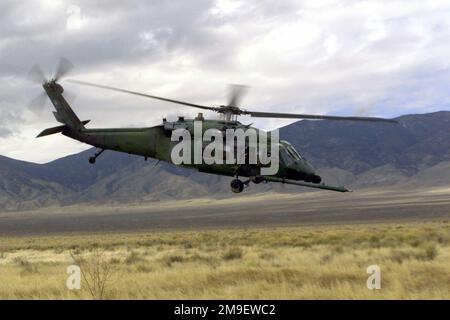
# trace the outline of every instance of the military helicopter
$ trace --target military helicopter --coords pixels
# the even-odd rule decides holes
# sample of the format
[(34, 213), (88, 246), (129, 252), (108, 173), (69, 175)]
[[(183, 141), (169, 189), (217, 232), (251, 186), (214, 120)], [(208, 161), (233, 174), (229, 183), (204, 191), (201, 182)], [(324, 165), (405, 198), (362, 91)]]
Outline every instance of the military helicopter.
[[(204, 129), (213, 128), (223, 131), (227, 129), (252, 128), (251, 125), (244, 125), (237, 120), (238, 116), (245, 115), (262, 118), (306, 119), (356, 121), (397, 123), (392, 119), (369, 117), (317, 115), (249, 111), (238, 107), (241, 96), (245, 90), (245, 86), (233, 86), (227, 105), (208, 106), (181, 101), (94, 83), (71, 79), (65, 80), (72, 83), (120, 92), (182, 105), (189, 107), (216, 112), (221, 115), (220, 120), (204, 119), (202, 112), (194, 119), (186, 119), (180, 116), (177, 121), (168, 121), (164, 118), (162, 124), (151, 127), (135, 128), (85, 128), (90, 120), (81, 121), (69, 105), (63, 95), (64, 89), (58, 81), (74, 67), (67, 59), (61, 59), (54, 77), (47, 79), (39, 66), (35, 65), (30, 72), (30, 77), (40, 83), (55, 109), (53, 113), (55, 118), (61, 125), (43, 130), (37, 137), (42, 137), (58, 133), (79, 141), (97, 147), (95, 154), (88, 159), (90, 164), (94, 164), (99, 156), (106, 150), (111, 150), (141, 156), (146, 159), (152, 158), (172, 164), (171, 153), (174, 143), (171, 139), (172, 132), (179, 127), (192, 131), (195, 121), (202, 121)], [(250, 182), (257, 184), (263, 182), (274, 182), (341, 192), (351, 191), (344, 187), (327, 185), (322, 182), (322, 178), (317, 174), (311, 164), (300, 155), (288, 141), (280, 140), (277, 145), (279, 152), (279, 162), (278, 171), (272, 175), (261, 175), (262, 164), (258, 163), (254, 164), (200, 164), (182, 165), (202, 172), (233, 177), (230, 186), (233, 193), (241, 193)], [(239, 178), (244, 176), (245, 180)]]

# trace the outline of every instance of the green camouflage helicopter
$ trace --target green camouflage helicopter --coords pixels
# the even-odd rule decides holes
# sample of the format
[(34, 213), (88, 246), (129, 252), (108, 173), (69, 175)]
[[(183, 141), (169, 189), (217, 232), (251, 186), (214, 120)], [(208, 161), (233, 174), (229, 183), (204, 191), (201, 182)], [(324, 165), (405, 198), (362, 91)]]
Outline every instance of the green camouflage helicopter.
[[(35, 65), (30, 72), (30, 77), (40, 83), (56, 109), (53, 113), (56, 119), (61, 125), (43, 130), (37, 137), (41, 137), (59, 133), (84, 143), (94, 146), (99, 150), (88, 160), (91, 164), (95, 163), (97, 158), (106, 150), (112, 150), (142, 156), (146, 159), (152, 158), (174, 164), (172, 157), (172, 151), (177, 142), (171, 139), (174, 130), (183, 128), (192, 132), (196, 121), (202, 121), (202, 133), (211, 128), (224, 132), (229, 129), (249, 128), (261, 131), (248, 125), (244, 125), (236, 120), (239, 115), (248, 115), (252, 117), (298, 119), (342, 120), (396, 123), (396, 120), (371, 117), (353, 117), (301, 114), (293, 114), (249, 111), (237, 107), (245, 86), (234, 86), (227, 105), (215, 106), (207, 106), (180, 101), (122, 89), (75, 80), (66, 80), (74, 83), (131, 94), (210, 111), (218, 112), (222, 117), (218, 120), (204, 119), (201, 113), (194, 119), (186, 119), (179, 117), (177, 121), (171, 122), (164, 119), (162, 124), (153, 127), (133, 128), (105, 128), (99, 129), (85, 128), (89, 120), (81, 121), (74, 112), (63, 96), (64, 89), (58, 82), (73, 66), (67, 59), (61, 59), (54, 78), (46, 79), (40, 67)], [(202, 172), (233, 177), (230, 186), (233, 193), (240, 193), (251, 182), (258, 184), (262, 182), (276, 182), (341, 192), (350, 191), (344, 187), (332, 186), (322, 183), (322, 178), (316, 174), (313, 168), (293, 147), (289, 142), (283, 140), (275, 142), (279, 153), (278, 169), (273, 175), (261, 175), (264, 164), (246, 162), (242, 164), (208, 164), (203, 162), (196, 164), (180, 164), (183, 166), (193, 168)], [(246, 177), (243, 182), (239, 177)], [(272, 149), (268, 145), (267, 150)], [(268, 144), (272, 143), (269, 139)]]

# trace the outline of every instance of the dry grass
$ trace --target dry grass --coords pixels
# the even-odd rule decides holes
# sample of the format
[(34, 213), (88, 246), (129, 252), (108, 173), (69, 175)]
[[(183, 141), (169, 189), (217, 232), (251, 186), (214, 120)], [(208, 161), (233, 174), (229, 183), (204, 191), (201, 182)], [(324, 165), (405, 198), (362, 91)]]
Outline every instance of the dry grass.
[[(185, 231), (133, 234), (102, 234), (94, 235), (27, 238), (0, 238), (0, 299), (90, 299), (94, 298), (155, 299), (241, 299), (396, 299), (450, 299), (450, 222), (425, 223), (300, 227), (270, 229)], [(82, 290), (70, 290), (66, 288), (66, 267), (74, 262), (72, 256), (81, 261), (89, 261), (98, 279), (103, 279), (102, 270), (108, 269), (108, 279), (112, 279), (103, 290), (101, 297), (92, 293), (88, 285), (82, 281)], [(366, 268), (372, 264), (380, 265), (382, 274), (382, 290), (368, 290), (366, 286)], [(101, 256), (101, 261), (95, 261), (96, 256)]]

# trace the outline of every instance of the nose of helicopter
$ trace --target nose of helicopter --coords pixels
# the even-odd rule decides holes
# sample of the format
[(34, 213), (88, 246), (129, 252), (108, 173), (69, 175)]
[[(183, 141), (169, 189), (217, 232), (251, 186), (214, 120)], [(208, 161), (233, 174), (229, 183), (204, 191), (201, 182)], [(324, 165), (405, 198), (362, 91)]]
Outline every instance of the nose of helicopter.
[(322, 181), (321, 177), (315, 173), (315, 169), (307, 161), (302, 159), (303, 160), (300, 160), (296, 161), (294, 169), (296, 171), (296, 175), (301, 179), (307, 182), (310, 182), (318, 184)]

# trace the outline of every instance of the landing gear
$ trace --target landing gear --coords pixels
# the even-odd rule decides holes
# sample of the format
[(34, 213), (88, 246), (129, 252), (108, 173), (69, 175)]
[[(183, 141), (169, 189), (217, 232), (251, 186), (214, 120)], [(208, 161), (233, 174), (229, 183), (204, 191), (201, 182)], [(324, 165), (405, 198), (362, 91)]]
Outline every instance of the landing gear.
[(93, 155), (95, 156), (91, 156), (89, 159), (89, 163), (91, 164), (95, 164), (96, 160), (105, 150), (106, 149), (102, 149), (98, 151)]
[(244, 187), (244, 183), (240, 180), (236, 178), (237, 179), (232, 180), (230, 184), (231, 190), (231, 191), (235, 193), (239, 193), (243, 191)]
[(246, 188), (249, 184), (251, 180), (252, 179), (248, 179), (244, 181), (239, 180), (238, 176), (236, 174), (236, 178), (232, 180), (230, 184), (231, 190), (232, 192), (237, 193), (241, 193), (243, 190), (245, 186)]

